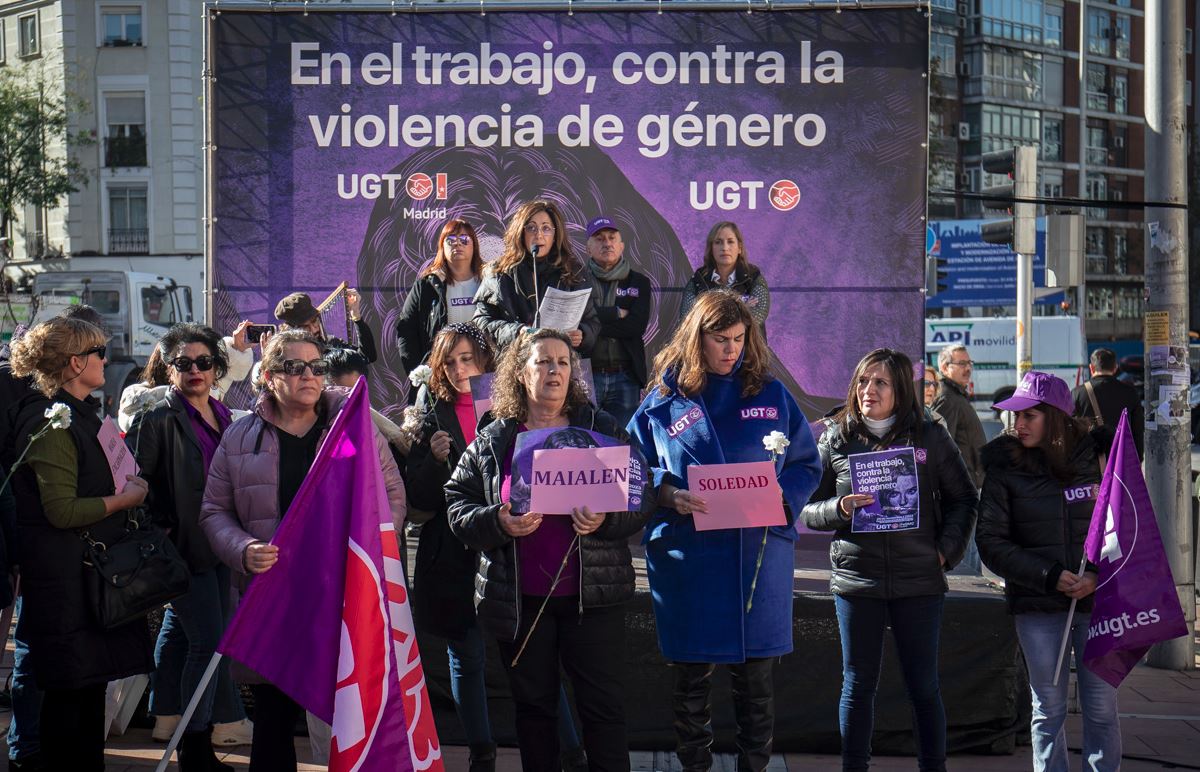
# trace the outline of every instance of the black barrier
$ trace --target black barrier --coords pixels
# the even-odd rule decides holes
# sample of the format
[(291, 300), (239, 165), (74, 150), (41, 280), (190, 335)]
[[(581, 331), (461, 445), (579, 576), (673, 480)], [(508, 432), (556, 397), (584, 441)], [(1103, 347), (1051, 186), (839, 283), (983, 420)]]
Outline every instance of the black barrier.
[[(940, 675), (948, 722), (948, 751), (993, 754), (1012, 753), (1020, 738), (1029, 734), (1029, 692), (1014, 626), (1001, 596), (976, 593), (950, 594), (946, 601), (940, 645)], [(793, 604), (794, 653), (781, 658), (775, 670), (776, 752), (840, 753), (837, 718), (841, 679), (840, 641), (831, 594), (797, 592)], [(659, 652), (649, 593), (642, 589), (626, 609), (626, 712), (631, 750), (671, 750), (674, 743), (670, 702), (673, 674)], [(891, 637), (886, 636), (883, 672), (877, 698), (873, 752), (880, 755), (915, 755), (910, 709)], [(426, 679), (442, 743), (452, 745), (466, 744), (451, 698), (445, 641), (422, 633), (419, 638)], [(488, 643), (486, 676), (493, 735), (500, 745), (515, 745), (513, 706), (495, 643)], [(735, 728), (727, 671), (718, 667), (713, 695), (716, 748), (732, 752)]]

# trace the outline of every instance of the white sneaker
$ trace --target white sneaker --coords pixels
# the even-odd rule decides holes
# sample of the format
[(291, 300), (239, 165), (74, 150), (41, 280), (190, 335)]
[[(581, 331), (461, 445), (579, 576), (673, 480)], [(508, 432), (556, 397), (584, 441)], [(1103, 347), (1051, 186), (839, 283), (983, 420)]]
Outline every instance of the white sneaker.
[(236, 746), (251, 745), (253, 733), (253, 723), (246, 718), (236, 722), (218, 723), (213, 725), (212, 743), (214, 747), (224, 748)]
[(155, 717), (155, 723), (152, 733), (152, 740), (164, 743), (169, 742), (181, 719), (181, 715), (159, 715)]

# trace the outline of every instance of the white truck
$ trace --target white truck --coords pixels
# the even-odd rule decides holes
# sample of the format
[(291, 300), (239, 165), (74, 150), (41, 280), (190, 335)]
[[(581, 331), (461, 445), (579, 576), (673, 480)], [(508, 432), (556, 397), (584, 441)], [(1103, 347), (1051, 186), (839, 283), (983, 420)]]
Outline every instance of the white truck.
[(112, 337), (108, 344), (108, 359), (103, 399), (106, 412), (114, 415), (124, 388), (137, 380), (157, 341), (173, 324), (193, 321), (192, 288), (178, 285), (174, 279), (150, 273), (110, 270), (80, 271), (44, 271), (34, 277), (32, 295), (37, 308), (34, 323), (53, 315), (65, 304), (82, 302), (95, 308), (104, 318)]
[[(925, 324), (925, 360), (936, 367), (938, 352), (947, 345), (960, 344), (966, 346), (974, 365), (972, 378), (975, 399), (990, 398), (998, 388), (1016, 385), (1016, 341), (1017, 323), (1015, 317), (992, 318), (926, 319)], [(1053, 374), (1061, 378), (1072, 388), (1086, 380), (1088, 353), (1080, 319), (1074, 316), (1033, 317), (1033, 369)]]

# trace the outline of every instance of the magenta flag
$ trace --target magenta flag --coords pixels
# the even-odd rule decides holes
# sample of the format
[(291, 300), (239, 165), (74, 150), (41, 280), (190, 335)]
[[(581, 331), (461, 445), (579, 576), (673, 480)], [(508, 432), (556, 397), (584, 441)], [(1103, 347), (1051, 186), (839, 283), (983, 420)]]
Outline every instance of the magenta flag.
[(1126, 415), (1123, 411), (1095, 507), (1085, 547), (1086, 558), (1098, 567), (1097, 585), (1082, 664), (1116, 688), (1153, 644), (1189, 634), (1172, 577)]
[(361, 378), (332, 426), (272, 541), (279, 549), (279, 560), (269, 571), (254, 578), (217, 650), (245, 664), (333, 728), (329, 769), (333, 772), (362, 772), (444, 770), (422, 669), (399, 552), (370, 416), (366, 381)]

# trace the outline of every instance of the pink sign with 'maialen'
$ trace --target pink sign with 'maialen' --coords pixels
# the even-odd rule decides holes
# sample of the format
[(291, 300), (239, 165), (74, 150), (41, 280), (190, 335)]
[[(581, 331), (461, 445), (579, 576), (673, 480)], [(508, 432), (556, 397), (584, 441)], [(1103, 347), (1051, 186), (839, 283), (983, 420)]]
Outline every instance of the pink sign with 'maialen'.
[(574, 508), (589, 507), (593, 513), (627, 511), (634, 508), (629, 502), (630, 462), (630, 447), (623, 445), (608, 447), (541, 449), (533, 450), (532, 478), (530, 489), (530, 511), (546, 514), (570, 514)]
[(782, 491), (777, 481), (774, 461), (688, 466), (688, 492), (705, 500), (707, 512), (693, 514), (696, 531), (704, 531), (731, 528), (741, 528), (786, 525), (786, 519), (783, 508)]

